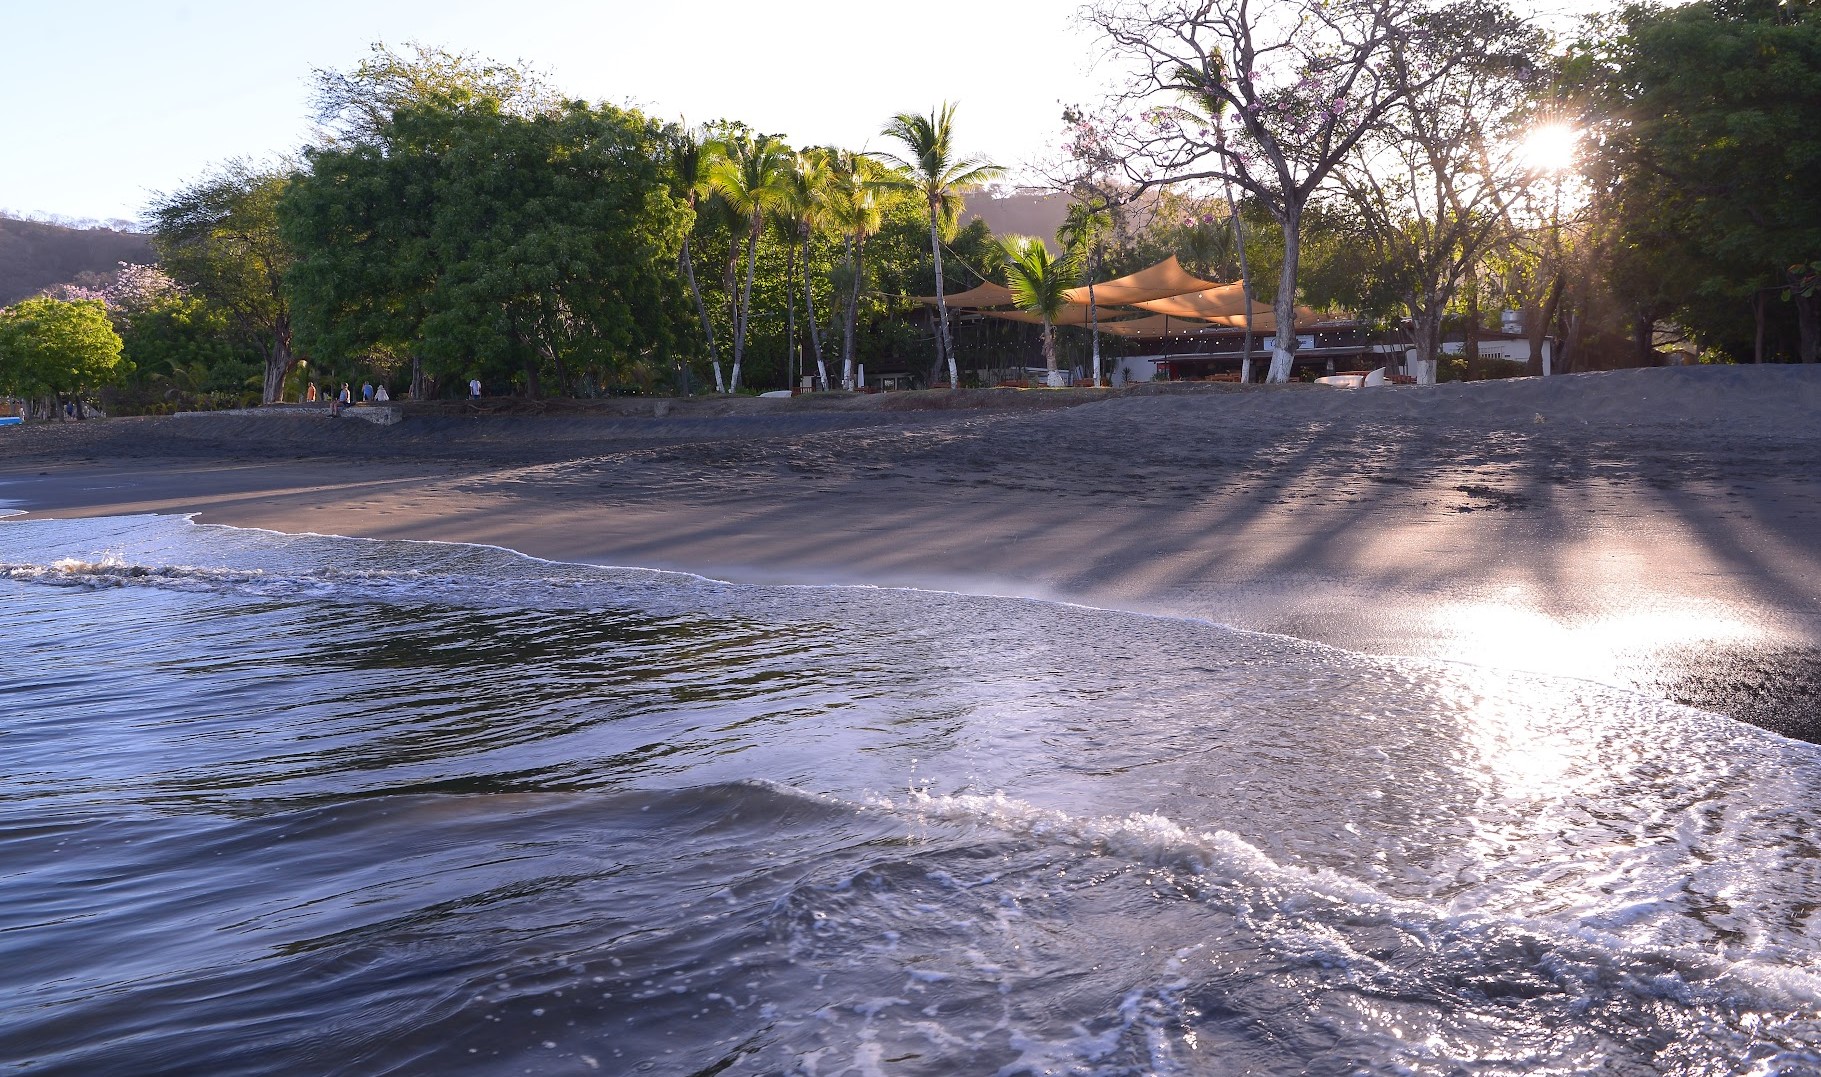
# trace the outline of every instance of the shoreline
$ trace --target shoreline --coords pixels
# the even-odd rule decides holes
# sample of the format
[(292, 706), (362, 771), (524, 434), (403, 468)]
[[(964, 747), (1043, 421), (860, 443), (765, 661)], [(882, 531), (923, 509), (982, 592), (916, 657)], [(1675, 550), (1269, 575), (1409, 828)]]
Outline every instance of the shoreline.
[(1036, 598), (1219, 623), (1365, 651), (1581, 677), (1695, 704), (1810, 740), (1819, 739), (1815, 683), (1821, 680), (1821, 487), (1804, 472), (1817, 450), (1821, 371), (1698, 367), (1364, 393), (1348, 391), (1130, 394), (1075, 407), (882, 410), (751, 409), (747, 414), (644, 416), (412, 418), (392, 428), (322, 423), (275, 438), (266, 419), (109, 420), (0, 442), (0, 498), (38, 517), (190, 512), (200, 521), (272, 530), (481, 543), (552, 560), (679, 571), (742, 583), (859, 584)]

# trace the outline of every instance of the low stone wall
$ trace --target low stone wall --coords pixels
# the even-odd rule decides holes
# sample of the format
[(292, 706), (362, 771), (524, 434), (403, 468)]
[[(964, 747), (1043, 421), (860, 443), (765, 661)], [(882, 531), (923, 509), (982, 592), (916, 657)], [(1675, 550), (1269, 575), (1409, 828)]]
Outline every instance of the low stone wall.
[[(173, 418), (189, 418), (215, 416), (239, 416), (263, 418), (329, 419), (335, 417), (328, 407), (319, 405), (275, 405), (266, 407), (209, 411), (174, 412)], [(354, 405), (341, 409), (339, 418), (355, 419), (383, 426), (394, 425), (402, 420), (403, 414), (400, 408), (383, 405)]]

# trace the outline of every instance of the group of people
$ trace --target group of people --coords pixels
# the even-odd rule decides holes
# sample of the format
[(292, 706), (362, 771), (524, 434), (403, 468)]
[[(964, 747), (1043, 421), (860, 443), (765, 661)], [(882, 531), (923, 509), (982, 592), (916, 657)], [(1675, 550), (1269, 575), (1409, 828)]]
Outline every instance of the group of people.
[[(376, 387), (370, 383), (364, 383), (361, 389), (362, 403), (389, 403), (391, 398), (387, 387), (383, 384)], [(352, 391), (348, 383), (343, 383), (331, 402), (332, 410), (351, 405), (353, 401)], [(323, 398), (315, 382), (309, 382), (304, 397), (306, 403), (315, 403)]]
[[(362, 384), (361, 393), (362, 403), (388, 403), (391, 399), (388, 389), (383, 383), (376, 387), (371, 382)], [(332, 410), (351, 405), (353, 401), (352, 391), (348, 383), (343, 383), (331, 402)], [(312, 381), (307, 386), (304, 399), (306, 403), (316, 403), (323, 399), (316, 383)], [(472, 379), (469, 384), (469, 398), (478, 398), (482, 395), (480, 380)]]

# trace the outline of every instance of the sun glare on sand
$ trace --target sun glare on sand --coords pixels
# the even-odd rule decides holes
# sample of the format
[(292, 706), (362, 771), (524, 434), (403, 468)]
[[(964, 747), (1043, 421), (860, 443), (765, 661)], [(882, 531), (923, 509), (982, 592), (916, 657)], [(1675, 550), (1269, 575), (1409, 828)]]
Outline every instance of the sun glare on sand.
[(1621, 685), (1628, 683), (1627, 669), (1637, 663), (1654, 661), (1678, 647), (1739, 643), (1758, 638), (1760, 632), (1724, 609), (1678, 608), (1671, 606), (1638, 609), (1588, 620), (1559, 619), (1527, 605), (1521, 592), (1514, 588), (1504, 601), (1472, 602), (1445, 605), (1431, 612), (1432, 625), (1442, 643), (1439, 655), (1478, 664)]
[(1582, 135), (1575, 127), (1561, 123), (1548, 123), (1532, 128), (1524, 137), (1520, 145), (1520, 153), (1526, 165), (1540, 172), (1559, 172), (1569, 170), (1573, 165)]

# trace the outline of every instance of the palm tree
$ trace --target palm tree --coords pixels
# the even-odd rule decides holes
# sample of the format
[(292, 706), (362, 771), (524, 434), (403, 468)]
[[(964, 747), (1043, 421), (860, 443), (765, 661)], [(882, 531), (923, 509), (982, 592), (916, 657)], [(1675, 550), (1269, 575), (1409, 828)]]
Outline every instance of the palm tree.
[(865, 156), (846, 151), (835, 151), (829, 158), (829, 185), (826, 205), (830, 223), (846, 235), (848, 265), (845, 277), (848, 293), (845, 311), (842, 354), (844, 388), (853, 388), (855, 371), (854, 352), (858, 302), (864, 278), (864, 257), (867, 240), (883, 227), (884, 209), (879, 195), (898, 186), (875, 161)]
[(1040, 239), (1012, 236), (1002, 240), (1007, 281), (1015, 304), (1024, 310), (1039, 315), (1042, 320), (1043, 353), (1051, 387), (1060, 384), (1054, 341), (1054, 320), (1067, 304), (1066, 293), (1071, 287), (1076, 261), (1070, 254), (1054, 259)]
[(786, 171), (784, 191), (767, 222), (774, 239), (785, 248), (786, 256), (785, 305), (786, 322), (785, 345), (785, 367), (786, 387), (793, 386), (798, 364), (799, 345), (796, 328), (796, 277), (797, 257), (802, 235), (802, 221), (797, 202), (800, 195), (794, 155)]
[[(697, 210), (699, 197), (708, 190), (707, 156), (704, 142), (698, 130), (686, 127), (675, 130), (668, 144), (670, 164), (675, 184), (684, 195), (693, 217)], [(695, 275), (690, 241), (692, 235), (686, 232), (679, 259), (700, 319), (710, 353), (716, 392), (725, 392), (725, 387), (714, 330)]]
[(1096, 385), (1101, 384), (1102, 364), (1095, 283), (1100, 270), (1100, 261), (1103, 239), (1112, 227), (1111, 213), (1104, 202), (1078, 200), (1071, 203), (1056, 236), (1064, 249), (1079, 263), (1085, 261), (1092, 343), (1093, 372)]
[(785, 194), (773, 218), (787, 246), (787, 334), (791, 353), (799, 352), (795, 318), (794, 287), (796, 256), (799, 247), (803, 252), (805, 269), (804, 299), (811, 344), (822, 386), (828, 387), (814, 305), (814, 287), (808, 271), (810, 246), (828, 211), (830, 175), (827, 150), (812, 149), (793, 155), (786, 177)]
[(923, 195), (929, 219), (938, 312), (938, 360), (946, 358), (950, 388), (958, 387), (958, 373), (948, 325), (941, 254), (941, 238), (953, 235), (965, 193), (1003, 174), (1004, 169), (981, 159), (958, 156), (954, 148), (953, 116), (956, 105), (945, 101), (927, 116), (904, 112), (892, 117), (882, 134), (903, 144), (908, 154), (904, 157), (880, 155), (909, 173), (912, 185)]
[(736, 392), (740, 387), (745, 343), (751, 314), (751, 292), (756, 266), (757, 248), (767, 213), (784, 198), (789, 151), (772, 136), (740, 133), (715, 142), (716, 155), (709, 167), (708, 180), (710, 188), (747, 221), (747, 264), (744, 285), (734, 296), (734, 333), (732, 369), (727, 392)]

